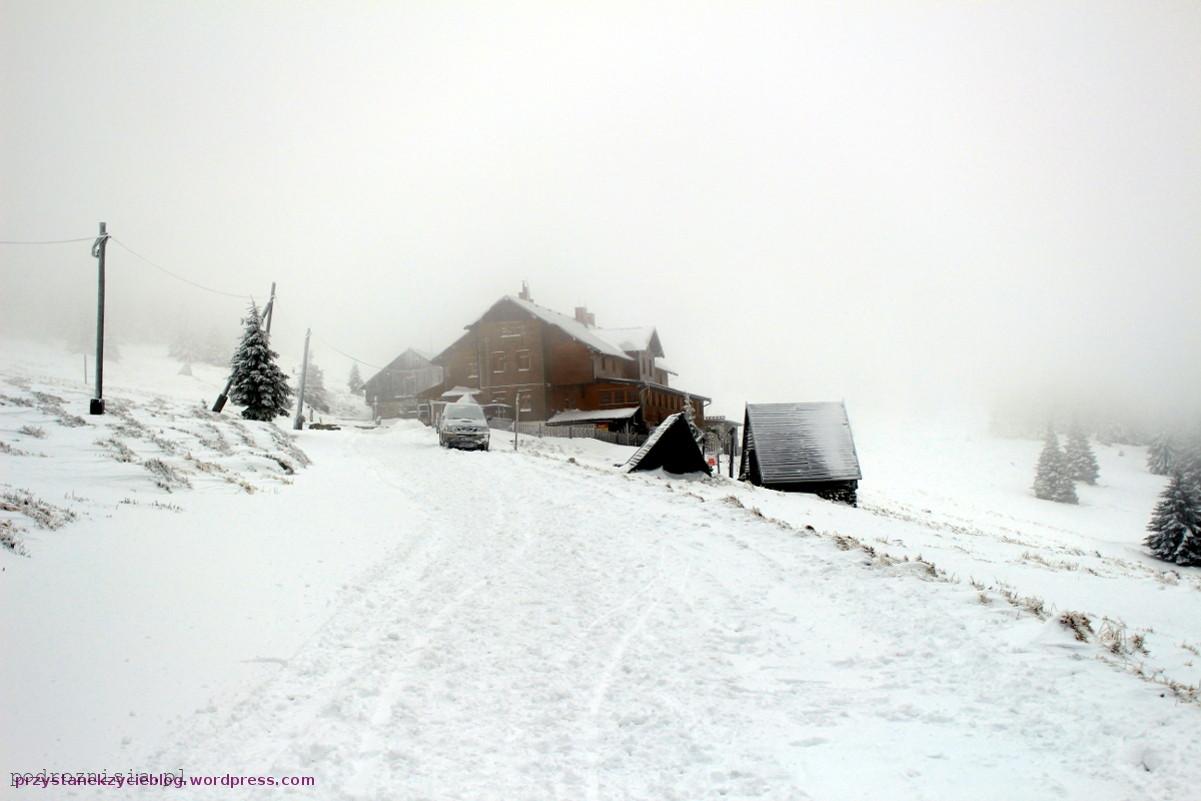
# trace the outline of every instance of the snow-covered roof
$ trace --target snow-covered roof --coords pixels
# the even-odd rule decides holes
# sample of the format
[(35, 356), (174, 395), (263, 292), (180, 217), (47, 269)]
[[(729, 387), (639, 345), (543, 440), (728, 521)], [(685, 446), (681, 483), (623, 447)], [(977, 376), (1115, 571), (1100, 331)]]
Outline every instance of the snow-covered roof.
[(435, 367), (430, 356), (424, 352), (414, 348), (408, 348), (364, 382), (365, 386), (372, 387), (389, 375), (399, 375), (412, 374), (416, 371), (424, 368)]
[(602, 410), (569, 410), (557, 413), (547, 420), (547, 425), (565, 425), (569, 424), (624, 420), (632, 418), (638, 411), (639, 406)]
[(598, 329), (592, 328), (571, 317), (514, 296), (506, 296), (501, 300), (510, 302), (547, 323), (555, 326), (571, 337), (600, 353), (625, 359), (630, 359), (624, 350), (603, 336)]
[(442, 398), (457, 398), (466, 396), (474, 400), (473, 394), (481, 391), (476, 388), (469, 388), (461, 386), (457, 386), (453, 388), (445, 391), (441, 395)]
[[(571, 316), (546, 308), (517, 296), (505, 295), (490, 307), (488, 311), (503, 303), (509, 303), (550, 325), (554, 326), (595, 352), (629, 361), (634, 359), (628, 352), (649, 350), (656, 356), (662, 356), (663, 352), (655, 327), (649, 326), (602, 329), (583, 323)], [(432, 359), (438, 364), (463, 338), (453, 343)], [(478, 320), (465, 327), (471, 329)]]
[(747, 453), (753, 450), (764, 484), (856, 480), (861, 479), (861, 472), (844, 403), (839, 402), (748, 404), (746, 408), (746, 435)]
[(678, 373), (673, 369), (660, 357), (656, 357), (653, 362), (654, 368), (660, 369), (672, 375), (678, 375)]
[(656, 329), (652, 326), (641, 326), (639, 327), (611, 328), (596, 328), (592, 330), (598, 335), (624, 351), (642, 351), (651, 350), (653, 345), (657, 345), (657, 338)]

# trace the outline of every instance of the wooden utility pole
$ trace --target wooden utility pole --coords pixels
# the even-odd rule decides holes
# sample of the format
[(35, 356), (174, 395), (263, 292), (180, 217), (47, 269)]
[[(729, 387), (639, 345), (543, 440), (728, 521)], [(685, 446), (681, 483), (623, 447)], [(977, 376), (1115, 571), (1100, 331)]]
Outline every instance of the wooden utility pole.
[(303, 426), (304, 393), (306, 384), (309, 344), (311, 329), (307, 329), (305, 338), (304, 349), (297, 403), (297, 409), (293, 424), (294, 430), (301, 430)]
[(265, 330), (269, 338), (273, 316), (273, 307), (275, 298), (276, 286), (276, 282), (272, 282), (269, 299), (264, 312), (265, 324)]
[(106, 222), (99, 222), (99, 235), (92, 246), (92, 256), (98, 259), (98, 278), (95, 374), (95, 393), (90, 402), (89, 413), (93, 415), (103, 415), (105, 410), (103, 395), (103, 361), (104, 339), (105, 285), (105, 258), (106, 246), (109, 236), (106, 229)]
[(515, 390), (515, 401), (514, 406), (515, 410), (514, 425), (514, 451), (517, 452), (518, 448), (518, 438), (520, 418), (520, 400), (521, 394), (520, 390)]
[(734, 465), (737, 446), (736, 439), (736, 429), (731, 429), (729, 440), (729, 476), (732, 480), (735, 477), (734, 472)]
[[(272, 282), (269, 300), (264, 310), (264, 320), (265, 330), (269, 339), (271, 325), (271, 321), (273, 316), (273, 306), (275, 297), (276, 283)], [(217, 413), (221, 412), (228, 399), (228, 395), (232, 388), (233, 377), (232, 372), (222, 393), (220, 393), (215, 401), (211, 411)]]

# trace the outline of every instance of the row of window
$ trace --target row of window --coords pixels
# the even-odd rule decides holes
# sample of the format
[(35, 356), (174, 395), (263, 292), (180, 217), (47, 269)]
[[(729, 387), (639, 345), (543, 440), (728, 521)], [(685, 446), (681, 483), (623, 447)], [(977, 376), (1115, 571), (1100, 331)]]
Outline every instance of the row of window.
[[(507, 353), (504, 351), (495, 351), (492, 353), (491, 366), (493, 373), (504, 373), (507, 367)], [(517, 370), (522, 371), (529, 371), (531, 368), (531, 355), (528, 349), (517, 350), (515, 356), (515, 361)]]
[[(599, 391), (598, 396), (599, 405), (639, 404), (640, 392), (635, 388), (624, 388), (626, 389), (604, 390)], [(646, 392), (647, 405), (671, 409), (683, 409), (683, 398), (678, 394), (649, 389)]]
[(637, 404), (639, 401), (639, 393), (638, 389), (628, 388), (627, 389), (607, 390), (601, 390), (598, 394), (598, 400), (600, 405), (627, 404)]
[[(491, 356), (490, 364), (492, 373), (504, 373), (508, 366), (508, 354), (504, 351), (494, 351)], [(531, 353), (528, 348), (516, 351), (514, 362), (518, 371), (531, 371), (532, 361)], [(467, 366), (467, 378), (469, 382), (479, 378), (478, 359), (471, 358)]]
[(664, 392), (656, 390), (650, 390), (648, 393), (648, 405), (677, 409), (683, 408), (683, 398), (673, 393)]

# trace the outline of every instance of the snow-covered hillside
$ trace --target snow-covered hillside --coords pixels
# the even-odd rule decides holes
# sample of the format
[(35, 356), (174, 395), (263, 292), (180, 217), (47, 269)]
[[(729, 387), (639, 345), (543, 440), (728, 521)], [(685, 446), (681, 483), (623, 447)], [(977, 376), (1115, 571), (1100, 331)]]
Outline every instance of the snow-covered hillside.
[[(1194, 744), (1201, 708), (1188, 694), (1199, 678), (1201, 571), (1155, 563), (1138, 546), (1161, 479), (1145, 474), (1137, 449), (1100, 448), (1101, 485), (1081, 490), (1080, 508), (1040, 502), (1028, 494), (1038, 443), (987, 439), (970, 421), (902, 426), (852, 417), (865, 474), (859, 509), (751, 488), (723, 478), (693, 480), (616, 471), (631, 449), (587, 441), (494, 438), (492, 453), (448, 452), (419, 424), (290, 433), (202, 411), (224, 380), (218, 369), (186, 377), (152, 351), (129, 348), (108, 371), (111, 416), (84, 415), (88, 390), (69, 359), (50, 349), (8, 344), (0, 374), (3, 492), (24, 491), (54, 507), (63, 526), (43, 529), (19, 510), (10, 512), (26, 555), (0, 551), (0, 643), (1, 771), (182, 770), (189, 775), (313, 775), (312, 790), (188, 789), (189, 797), (510, 799), (699, 798), (831, 799), (1192, 798), (1201, 782)], [(1083, 641), (1059, 621), (1065, 611), (1087, 616)], [(146, 464), (155, 458), (187, 480), (173, 485)], [(62, 797), (126, 797), (94, 789)], [(0, 798), (37, 793), (4, 786)]]

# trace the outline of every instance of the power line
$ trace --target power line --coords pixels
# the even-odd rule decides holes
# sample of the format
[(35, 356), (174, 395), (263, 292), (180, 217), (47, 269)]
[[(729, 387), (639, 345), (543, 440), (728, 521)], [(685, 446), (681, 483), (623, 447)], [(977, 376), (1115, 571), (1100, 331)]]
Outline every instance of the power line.
[[(388, 368), (375, 365), (357, 358), (339, 349), (315, 334), (312, 338), (316, 340), (333, 351), (352, 361), (367, 367), (381, 371), (388, 370)], [(392, 372), (401, 372), (399, 371), (389, 371)]]
[(131, 248), (116, 236), (110, 236), (111, 240), (136, 258), (157, 269), (170, 277), (199, 289), (218, 295), (241, 299), (250, 299), (251, 295), (224, 292), (198, 283), (176, 273), (149, 259)]
[(77, 238), (50, 240), (0, 240), (0, 245), (49, 245), (75, 243), (96, 240), (95, 236)]

